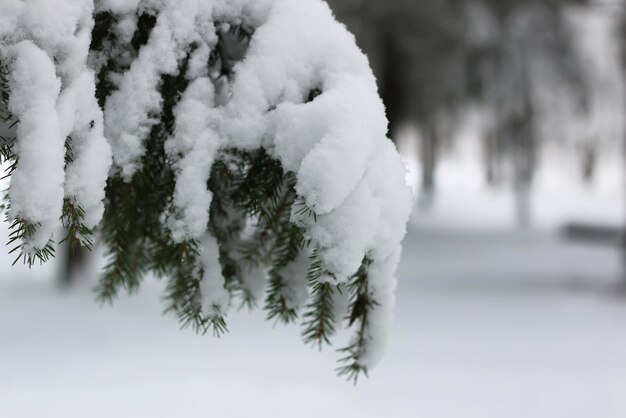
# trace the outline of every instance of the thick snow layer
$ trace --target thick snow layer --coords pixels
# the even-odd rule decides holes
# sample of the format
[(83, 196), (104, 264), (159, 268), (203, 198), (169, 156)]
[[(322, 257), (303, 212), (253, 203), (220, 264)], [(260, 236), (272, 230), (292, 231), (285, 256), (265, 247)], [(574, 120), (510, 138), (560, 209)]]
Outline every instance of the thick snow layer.
[(82, 8), (82, 13), (75, 21), (76, 28), (72, 36), (64, 37), (57, 49), (64, 52), (58, 52), (55, 56), (57, 67), (64, 85), (57, 104), (64, 137), (69, 137), (73, 158), (66, 169), (65, 188), (65, 195), (70, 198), (85, 211), (84, 223), (89, 229), (97, 226), (101, 219), (104, 211), (104, 191), (111, 163), (111, 152), (110, 147), (104, 135), (104, 124), (103, 113), (95, 97), (95, 74), (88, 66), (89, 46), (91, 42), (92, 20), (93, 6), (87, 1)]
[[(205, 243), (207, 274), (202, 293), (209, 307), (223, 307), (223, 278), (217, 274), (217, 256), (207, 232), (212, 195), (207, 187), (212, 165), (222, 149), (253, 150), (263, 148), (297, 178), (296, 193), (317, 216), (301, 217), (294, 208), (292, 220), (305, 228), (305, 236), (317, 250), (326, 274), (341, 285), (357, 271), (366, 256), (373, 262), (370, 295), (378, 305), (368, 316), (367, 345), (363, 366), (374, 367), (383, 346), (393, 304), (394, 272), (412, 202), (411, 194), (404, 181), (405, 169), (393, 144), (386, 138), (387, 120), (367, 58), (356, 45), (354, 37), (335, 20), (327, 4), (320, 0), (152, 0), (136, 1), (28, 0), (7, 11), (1, 22), (17, 33), (0, 32), (0, 48), (27, 38), (29, 55), (10, 60), (13, 76), (11, 103), (20, 122), (17, 138), (21, 158), (11, 188), (14, 216), (21, 215), (34, 222), (58, 221), (63, 197), (73, 198), (86, 212), (85, 225), (94, 228), (102, 218), (104, 190), (112, 159), (113, 171), (129, 181), (141, 167), (148, 139), (163, 110), (162, 77), (176, 75), (184, 67), (188, 84), (174, 110), (174, 131), (165, 148), (177, 178), (171, 207), (164, 217), (175, 242), (198, 239)], [(102, 42), (104, 50), (89, 54), (94, 11), (108, 10), (116, 14), (115, 36)], [(101, 111), (95, 98), (94, 71), (102, 69), (108, 58), (115, 58), (119, 68), (103, 76), (115, 86)], [(308, 294), (304, 278), (285, 278), (285, 294), (295, 308), (304, 305)], [(136, 52), (132, 36), (141, 13), (153, 14), (157, 20), (145, 43)], [(70, 137), (75, 160), (63, 171), (64, 138)], [(219, 51), (218, 63), (209, 64), (210, 51)], [(32, 54), (44, 64), (26, 62)], [(285, 272), (303, 270), (298, 262)], [(32, 75), (38, 83), (28, 83)]]
[(174, 137), (166, 143), (166, 151), (173, 160), (179, 159), (175, 164), (177, 172), (177, 179), (174, 194), (174, 204), (181, 213), (181, 217), (169, 217), (171, 231), (174, 241), (180, 241), (191, 238), (197, 239), (206, 233), (209, 217), (209, 212), (212, 196), (206, 185), (209, 179), (212, 165), (219, 149), (223, 142), (209, 126), (209, 118), (214, 96), (214, 89), (213, 85), (208, 77), (201, 77), (191, 83), (175, 110), (176, 122)]
[(86, 71), (71, 81), (68, 88), (63, 91), (59, 99), (58, 105), (60, 116), (65, 118), (64, 133), (71, 138), (73, 160), (66, 169), (65, 188), (66, 196), (74, 198), (76, 203), (85, 210), (84, 224), (89, 228), (96, 227), (102, 218), (104, 207), (105, 188), (111, 163), (111, 150), (103, 131), (103, 115), (94, 96), (85, 93), (90, 92), (95, 92), (94, 72)]
[[(19, 122), (17, 133), (19, 159), (17, 175), (13, 177), (10, 192), (13, 216), (20, 216), (31, 222), (43, 224), (33, 245), (40, 246), (50, 238), (61, 214), (61, 203), (64, 196), (71, 198), (85, 210), (85, 226), (92, 228), (100, 222), (104, 208), (104, 189), (111, 163), (110, 148), (103, 134), (103, 116), (95, 98), (95, 86), (94, 73), (87, 65), (93, 20), (93, 3), (74, 0), (55, 2), (31, 0), (19, 3), (2, 15), (9, 23), (1, 25), (0, 34), (0, 54), (9, 64), (12, 72), (10, 106)], [(25, 63), (24, 50), (20, 45), (31, 45), (39, 51), (37, 61)], [(65, 140), (69, 136), (74, 159), (64, 171)], [(47, 84), (57, 83), (54, 93), (37, 83), (47, 72)], [(34, 131), (40, 143), (28, 143), (27, 130)], [(48, 103), (46, 112), (30, 105), (47, 99)], [(31, 118), (24, 114), (24, 104), (27, 100)], [(31, 182), (21, 179), (27, 171), (32, 177)], [(20, 71), (29, 71), (31, 76), (19, 75)], [(59, 190), (59, 183), (65, 190)]]
[(63, 195), (65, 143), (56, 106), (62, 82), (56, 77), (54, 64), (47, 54), (30, 41), (23, 41), (13, 47), (11, 52), (14, 57), (10, 80), (11, 95), (10, 110), (20, 121), (17, 129), (19, 165), (13, 174), (9, 194), (11, 201), (11, 217), (20, 217), (34, 224), (41, 223), (40, 230), (32, 245), (41, 249), (51, 237), (60, 219), (63, 201)]

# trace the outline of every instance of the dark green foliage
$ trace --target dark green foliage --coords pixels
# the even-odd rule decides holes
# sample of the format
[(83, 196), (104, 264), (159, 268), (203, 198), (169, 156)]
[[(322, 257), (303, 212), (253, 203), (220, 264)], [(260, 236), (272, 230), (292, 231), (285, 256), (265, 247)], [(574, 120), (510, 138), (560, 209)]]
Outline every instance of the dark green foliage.
[[(132, 292), (139, 286), (141, 275), (152, 269), (162, 276), (170, 273), (170, 266), (165, 264), (166, 257), (161, 257), (174, 245), (160, 219), (161, 214), (165, 211), (173, 193), (175, 177), (165, 155), (164, 144), (174, 125), (173, 109), (178, 100), (180, 92), (188, 85), (183, 75), (187, 63), (183, 61), (179, 75), (166, 75), (162, 77), (161, 92), (163, 96), (163, 109), (160, 118), (160, 123), (156, 124), (146, 142), (146, 152), (142, 160), (142, 168), (129, 182), (125, 182), (118, 174), (110, 178), (107, 185), (105, 211), (103, 222), (103, 237), (110, 251), (108, 264), (98, 291), (100, 300), (109, 300), (117, 294), (117, 287), (122, 287)], [(106, 84), (99, 88), (107, 88)]]
[[(241, 261), (234, 258), (233, 253), (236, 248), (242, 245), (239, 235), (245, 226), (245, 215), (234, 200), (234, 196), (237, 196), (244, 178), (244, 174), (250, 157), (246, 154), (230, 150), (223, 153), (223, 158), (214, 163), (208, 184), (208, 188), (214, 193), (210, 209), (209, 231), (216, 237), (220, 247), (220, 260), (227, 289), (233, 293), (241, 289), (240, 277), (242, 268)], [(253, 303), (249, 297), (244, 297), (248, 302)]]
[[(105, 211), (103, 221), (103, 238), (109, 250), (109, 260), (97, 291), (100, 300), (111, 301), (117, 294), (120, 287), (132, 293), (138, 288), (143, 274), (150, 270), (154, 270), (161, 275), (169, 273), (168, 269), (160, 255), (168, 250), (169, 235), (159, 218), (165, 209), (174, 187), (174, 175), (167, 163), (163, 145), (173, 125), (172, 110), (177, 100), (178, 92), (186, 86), (186, 82), (182, 76), (163, 76), (161, 90), (164, 97), (163, 111), (161, 115), (161, 123), (155, 125), (146, 143), (146, 153), (143, 158), (141, 169), (129, 182), (125, 182), (118, 174), (111, 177), (107, 183)], [(107, 89), (109, 84), (100, 84), (98, 89)], [(106, 97), (111, 93), (107, 92)]]
[(10, 231), (8, 245), (13, 247), (8, 254), (18, 254), (13, 262), (13, 266), (21, 259), (27, 265), (31, 267), (38, 262), (42, 264), (54, 256), (55, 252), (54, 247), (54, 243), (50, 241), (41, 248), (29, 248), (27, 243), (32, 241), (40, 224), (34, 224), (23, 219), (19, 218), (14, 220), (9, 227)]
[[(18, 122), (13, 120), (12, 116), (9, 110), (9, 68), (0, 60), (0, 125), (5, 125), (10, 133), (15, 127)], [(15, 138), (13, 137), (7, 137), (0, 135), (0, 163), (13, 162), (7, 170), (5, 177), (8, 177), (16, 169), (16, 161), (17, 159), (13, 149)]]
[[(223, 158), (215, 163), (209, 183), (209, 187), (213, 193), (210, 230), (220, 243), (220, 259), (222, 263), (224, 276), (230, 289), (241, 292), (244, 302), (251, 307), (257, 303), (242, 285), (241, 277), (243, 269), (258, 266), (267, 267), (269, 276), (269, 291), (265, 301), (265, 305), (269, 318), (289, 322), (294, 321), (297, 317), (296, 309), (287, 301), (282, 293), (284, 286), (281, 270), (295, 259), (302, 249), (303, 238), (301, 229), (290, 222), (291, 209), (296, 199), (295, 186), (295, 176), (291, 173), (284, 173), (282, 167), (264, 151), (246, 152), (226, 150)], [(240, 236), (247, 219), (254, 223), (254, 231), (250, 237), (243, 239)]]
[(131, 44), (135, 50), (139, 51), (138, 50), (148, 42), (150, 34), (152, 30), (156, 24), (156, 16), (148, 13), (142, 13), (139, 17), (137, 21), (137, 29), (131, 41)]
[(0, 122), (6, 122), (10, 120), (11, 116), (8, 108), (9, 100), (9, 71), (7, 66), (0, 61)]
[(120, 178), (113, 178), (108, 180), (107, 191), (107, 198), (102, 229), (102, 237), (109, 252), (107, 264), (104, 269), (104, 273), (97, 289), (98, 298), (103, 301), (111, 301), (117, 294), (120, 287), (132, 292), (138, 288), (141, 276), (144, 272), (146, 267), (141, 264), (144, 258), (143, 236), (134, 236), (140, 232), (139, 222), (131, 217), (136, 214), (134, 209), (137, 201), (137, 194), (130, 184), (126, 183)]
[(159, 256), (164, 258), (164, 266), (168, 266), (171, 271), (171, 276), (165, 297), (168, 302), (167, 312), (172, 312), (176, 314), (183, 328), (192, 327), (196, 332), (204, 334), (211, 328), (215, 336), (219, 336), (227, 331), (226, 323), (222, 315), (206, 318), (202, 313), (202, 307), (200, 301), (200, 281), (203, 275), (202, 271), (198, 266), (197, 258), (199, 255), (197, 242), (193, 241), (181, 243), (162, 247)]
[(61, 219), (63, 226), (67, 231), (65, 238), (60, 243), (68, 242), (72, 251), (75, 251), (82, 247), (89, 249), (91, 249), (93, 245), (92, 231), (83, 224), (85, 213), (83, 208), (78, 205), (70, 198), (65, 198), (63, 205), (63, 214)]
[(351, 301), (348, 320), (350, 326), (356, 323), (357, 330), (353, 340), (349, 345), (339, 350), (343, 355), (339, 362), (344, 363), (337, 369), (339, 376), (345, 376), (356, 384), (358, 378), (361, 373), (367, 376), (368, 372), (367, 367), (363, 365), (362, 360), (365, 350), (367, 342), (368, 316), (377, 303), (371, 296), (368, 287), (368, 269), (373, 261), (366, 257), (357, 273), (352, 277), (347, 287), (351, 297)]
[[(79, 206), (71, 196), (64, 199), (61, 219), (63, 227), (67, 230), (65, 238), (59, 243), (68, 242), (70, 247), (70, 251), (78, 251), (82, 246), (90, 250), (93, 244), (93, 234), (91, 230), (84, 225), (85, 210)], [(66, 152), (65, 157), (65, 163), (66, 167), (74, 161), (74, 154), (72, 146), (72, 139), (68, 136), (65, 143)]]
[(116, 37), (112, 29), (117, 20), (115, 16), (110, 11), (103, 11), (94, 15), (94, 26), (92, 30), (92, 38), (90, 46), (90, 50), (95, 51), (102, 51), (107, 47), (106, 42), (112, 43), (115, 41)]
[(312, 292), (312, 297), (306, 308), (303, 325), (304, 329), (302, 334), (305, 342), (317, 345), (321, 349), (324, 343), (330, 345), (330, 338), (335, 334), (336, 328), (336, 320), (333, 310), (333, 294), (335, 290), (335, 285), (329, 281), (334, 279), (326, 274), (324, 271), (323, 265), (319, 258), (317, 250), (311, 255), (311, 264), (307, 276)]
[[(94, 17), (94, 27), (92, 30), (92, 40), (90, 46), (90, 50), (97, 53), (104, 53), (114, 45), (116, 45), (118, 40), (113, 28), (117, 21), (116, 17), (108, 11), (104, 11), (96, 14)], [(105, 64), (100, 68), (96, 75), (96, 80), (97, 86), (96, 93), (96, 97), (100, 106), (104, 107), (107, 98), (114, 86), (108, 77), (111, 72), (120, 70), (121, 65), (114, 57), (109, 55), (106, 60)]]

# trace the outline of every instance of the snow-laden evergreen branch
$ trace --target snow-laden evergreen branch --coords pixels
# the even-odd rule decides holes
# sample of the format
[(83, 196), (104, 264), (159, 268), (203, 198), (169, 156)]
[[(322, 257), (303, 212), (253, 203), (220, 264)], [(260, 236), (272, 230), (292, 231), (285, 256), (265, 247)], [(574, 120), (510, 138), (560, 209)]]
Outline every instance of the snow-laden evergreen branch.
[(8, 66), (8, 108), (19, 121), (14, 149), (15, 169), (11, 176), (9, 219), (23, 226), (19, 240), (27, 257), (51, 246), (58, 225), (66, 225), (70, 239), (81, 245), (91, 245), (91, 229), (98, 226), (110, 254), (98, 292), (101, 299), (111, 301), (120, 289), (135, 291), (148, 271), (168, 278), (167, 303), (183, 323), (202, 331), (224, 332), (228, 310), (238, 299), (253, 307), (264, 297), (268, 318), (295, 322), (305, 308), (303, 338), (315, 344), (329, 343), (344, 324), (355, 329), (340, 372), (354, 378), (378, 363), (391, 318), (396, 269), (412, 199), (404, 181), (405, 169), (391, 141), (386, 138), (387, 120), (368, 62), (344, 27), (335, 21), (327, 5), (320, 0), (61, 0), (7, 1), (0, 6), (0, 61)]

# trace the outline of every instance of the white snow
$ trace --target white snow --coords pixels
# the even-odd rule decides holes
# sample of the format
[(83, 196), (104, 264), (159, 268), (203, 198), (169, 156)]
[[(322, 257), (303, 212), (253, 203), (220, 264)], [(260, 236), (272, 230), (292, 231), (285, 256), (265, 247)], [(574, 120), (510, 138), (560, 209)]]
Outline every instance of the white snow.
[(210, 320), (227, 314), (230, 302), (230, 295), (224, 286), (224, 280), (219, 262), (219, 247), (217, 241), (209, 235), (205, 235), (201, 242), (200, 254), (202, 263), (203, 272), (203, 276), (200, 282), (200, 291), (203, 315)]
[(56, 105), (62, 82), (56, 77), (54, 64), (47, 54), (30, 41), (23, 41), (11, 48), (13, 59), (10, 78), (11, 98), (9, 105), (10, 110), (20, 122), (17, 128), (17, 154), (19, 158), (19, 164), (12, 176), (9, 194), (11, 201), (10, 218), (22, 218), (34, 224), (40, 223), (41, 227), (29, 245), (40, 249), (48, 242), (59, 223), (63, 201), (65, 141), (62, 132)]
[[(53, 78), (58, 85), (54, 93), (33, 83), (32, 76), (18, 81), (16, 74), (12, 79), (10, 104), (11, 108), (23, 106), (19, 101), (36, 102), (49, 99), (47, 115), (40, 115), (35, 109), (32, 117), (24, 117), (23, 112), (13, 111), (20, 122), (17, 130), (18, 150), (29, 149), (21, 152), (18, 167), (19, 176), (13, 178), (11, 189), (12, 205), (16, 207), (11, 216), (22, 216), (32, 222), (43, 224), (35, 246), (40, 246), (50, 238), (58, 222), (62, 198), (66, 196), (74, 199), (85, 211), (85, 225), (92, 228), (99, 223), (103, 212), (104, 188), (110, 165), (110, 149), (103, 135), (103, 120), (102, 113), (95, 99), (95, 84), (93, 71), (86, 66), (91, 38), (93, 4), (89, 2), (70, 0), (54, 2), (31, 0), (8, 10), (6, 19), (11, 19), (17, 29), (13, 33), (1, 36), (0, 52), (5, 52), (13, 74), (23, 58), (14, 56), (27, 41), (40, 51), (38, 61), (28, 63), (29, 71), (40, 71), (39, 79), (47, 72), (48, 84)], [(74, 159), (64, 172), (64, 143), (67, 136), (71, 137)], [(26, 130), (39, 130), (36, 135), (43, 144), (27, 144)], [(34, 178), (27, 182), (19, 179), (27, 170)], [(27, 211), (47, 212), (44, 221), (42, 213), (36, 215)], [(58, 184), (64, 184), (65, 193), (59, 193)], [(41, 199), (43, 203), (37, 203), (34, 199)], [(45, 189), (47, 193), (41, 193), (41, 189)]]
[(174, 195), (174, 207), (182, 212), (181, 217), (169, 216), (170, 229), (174, 240), (179, 241), (190, 238), (197, 239), (206, 233), (209, 217), (209, 212), (212, 196), (207, 187), (212, 165), (219, 149), (223, 142), (210, 127), (209, 123), (214, 94), (214, 89), (210, 79), (205, 76), (192, 81), (175, 110), (176, 119), (174, 137), (167, 141), (165, 145), (167, 154), (173, 159), (177, 177)]
[(89, 228), (93, 228), (98, 225), (104, 212), (105, 187), (112, 161), (111, 154), (111, 149), (104, 135), (103, 114), (93, 94), (95, 90), (95, 85), (93, 72), (87, 71), (77, 77), (61, 94), (58, 105), (60, 116), (68, 119), (64, 128), (64, 133), (71, 138), (73, 161), (66, 167), (65, 190), (65, 195), (74, 198), (76, 203), (85, 210), (84, 224)]
[(62, 125), (63, 137), (69, 137), (73, 156), (73, 160), (66, 169), (65, 188), (65, 195), (70, 198), (85, 211), (84, 221), (85, 227), (92, 228), (98, 225), (104, 212), (104, 191), (111, 163), (111, 149), (104, 135), (103, 113), (95, 97), (95, 74), (88, 66), (89, 46), (91, 42), (92, 21), (93, 6), (86, 2), (82, 9), (82, 13), (76, 20), (76, 28), (73, 34), (65, 37), (57, 48), (61, 50), (56, 57), (57, 67), (64, 85), (58, 100), (57, 107)]
[[(331, 350), (318, 351), (300, 344), (298, 328), (277, 326), (246, 310), (229, 315), (229, 333), (219, 339), (179, 330), (175, 321), (162, 319), (161, 283), (150, 279), (140, 294), (122, 298), (112, 307), (95, 305), (89, 280), (65, 295), (46, 281), (54, 271), (28, 273), (20, 269), (0, 281), (0, 328), (2, 335), (0, 354), (0, 417), (109, 418), (115, 415), (158, 418), (182, 415), (213, 415), (223, 417), (321, 417), (404, 418), (427, 417), (478, 418), (618, 418), (626, 415), (626, 336), (623, 331), (626, 314), (624, 299), (613, 292), (619, 273), (619, 255), (614, 249), (566, 244), (545, 233), (457, 232), (421, 228), (409, 231), (400, 265), (396, 312), (389, 352), (368, 379), (359, 380), (357, 387), (335, 376), (331, 366), (338, 355)], [(2, 255), (2, 267), (10, 259)]]

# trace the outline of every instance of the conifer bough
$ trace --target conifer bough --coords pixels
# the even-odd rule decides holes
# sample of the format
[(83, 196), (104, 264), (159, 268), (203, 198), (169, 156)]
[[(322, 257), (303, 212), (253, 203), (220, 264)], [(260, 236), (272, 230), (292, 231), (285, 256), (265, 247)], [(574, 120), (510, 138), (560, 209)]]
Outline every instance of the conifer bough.
[[(90, 247), (97, 237), (107, 246), (107, 263), (97, 290), (100, 299), (110, 301), (122, 290), (136, 292), (145, 274), (155, 274), (167, 281), (166, 307), (186, 326), (219, 334), (226, 329), (225, 317), (232, 305), (262, 306), (271, 320), (302, 323), (304, 341), (318, 346), (328, 345), (339, 326), (352, 327), (355, 335), (341, 351), (339, 373), (355, 379), (379, 361), (389, 328), (395, 283), (394, 276), (411, 204), (411, 194), (404, 181), (405, 169), (392, 143), (386, 138), (387, 120), (368, 62), (344, 27), (335, 21), (327, 5), (320, 0), (3, 0), (0, 5), (1, 156), (11, 180), (4, 207), (11, 226), (10, 251), (30, 265), (54, 255), (55, 242), (70, 241), (70, 245)], [(61, 225), (67, 233), (58, 237)]]

